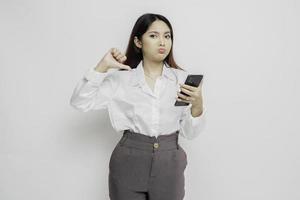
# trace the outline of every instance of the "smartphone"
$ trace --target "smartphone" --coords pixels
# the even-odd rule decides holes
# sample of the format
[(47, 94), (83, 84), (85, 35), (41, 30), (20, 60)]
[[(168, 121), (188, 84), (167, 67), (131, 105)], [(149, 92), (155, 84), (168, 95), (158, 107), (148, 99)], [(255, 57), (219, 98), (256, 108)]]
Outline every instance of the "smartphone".
[[(184, 84), (196, 87), (198, 87), (200, 83), (203, 78), (203, 75), (199, 75), (191, 74), (192, 75), (188, 75), (186, 79)], [(179, 101), (177, 101), (177, 99), (174, 105), (177, 106), (187, 106), (190, 104), (185, 102)], [(180, 91), (180, 93), (185, 95), (190, 96), (184, 93), (184, 92)]]

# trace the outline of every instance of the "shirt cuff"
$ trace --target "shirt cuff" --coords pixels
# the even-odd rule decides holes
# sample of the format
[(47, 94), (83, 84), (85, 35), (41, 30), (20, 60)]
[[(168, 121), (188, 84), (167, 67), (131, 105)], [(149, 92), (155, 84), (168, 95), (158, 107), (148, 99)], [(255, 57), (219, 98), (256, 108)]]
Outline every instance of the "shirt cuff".
[(103, 79), (107, 76), (109, 72), (99, 72), (94, 69), (94, 67), (93, 67), (89, 69), (85, 72), (84, 76), (85, 78), (85, 79), (93, 83), (97, 84), (101, 83)]
[(200, 116), (194, 117), (192, 116), (191, 111), (191, 107), (189, 104), (188, 112), (189, 110), (188, 114), (191, 121), (192, 127), (194, 127), (194, 132), (195, 130), (194, 134), (195, 132), (194, 138), (196, 137), (203, 132), (204, 132), (204, 130), (206, 126), (206, 110), (205, 106), (203, 106), (203, 110)]

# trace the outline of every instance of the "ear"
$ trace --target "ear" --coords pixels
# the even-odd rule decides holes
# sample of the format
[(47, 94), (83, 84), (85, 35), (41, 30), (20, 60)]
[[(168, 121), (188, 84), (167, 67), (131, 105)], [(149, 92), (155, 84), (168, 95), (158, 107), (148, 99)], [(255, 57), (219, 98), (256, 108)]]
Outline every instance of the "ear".
[(134, 38), (134, 42), (135, 44), (138, 48), (142, 48), (142, 43), (137, 37), (136, 35)]

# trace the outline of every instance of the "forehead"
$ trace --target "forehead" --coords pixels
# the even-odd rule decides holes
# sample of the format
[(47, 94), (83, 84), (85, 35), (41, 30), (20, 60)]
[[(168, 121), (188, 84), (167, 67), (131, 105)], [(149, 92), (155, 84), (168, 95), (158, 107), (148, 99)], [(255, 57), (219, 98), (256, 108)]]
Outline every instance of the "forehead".
[(169, 32), (170, 34), (170, 30), (168, 26), (165, 22), (160, 20), (157, 20), (153, 22), (149, 27), (147, 31), (148, 32), (155, 32), (164, 33)]

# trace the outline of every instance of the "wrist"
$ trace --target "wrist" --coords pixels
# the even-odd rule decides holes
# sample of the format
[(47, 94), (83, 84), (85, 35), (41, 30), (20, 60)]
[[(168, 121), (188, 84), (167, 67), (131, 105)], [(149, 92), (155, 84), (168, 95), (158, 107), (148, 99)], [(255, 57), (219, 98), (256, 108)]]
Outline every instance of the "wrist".
[(201, 115), (202, 115), (203, 111), (203, 106), (192, 106), (191, 109), (191, 114), (193, 117), (197, 117)]
[(203, 110), (203, 104), (199, 105), (193, 105), (192, 103), (191, 107), (192, 109)]
[(98, 72), (104, 73), (107, 72), (108, 68), (103, 66), (97, 66), (93, 69), (96, 70)]

